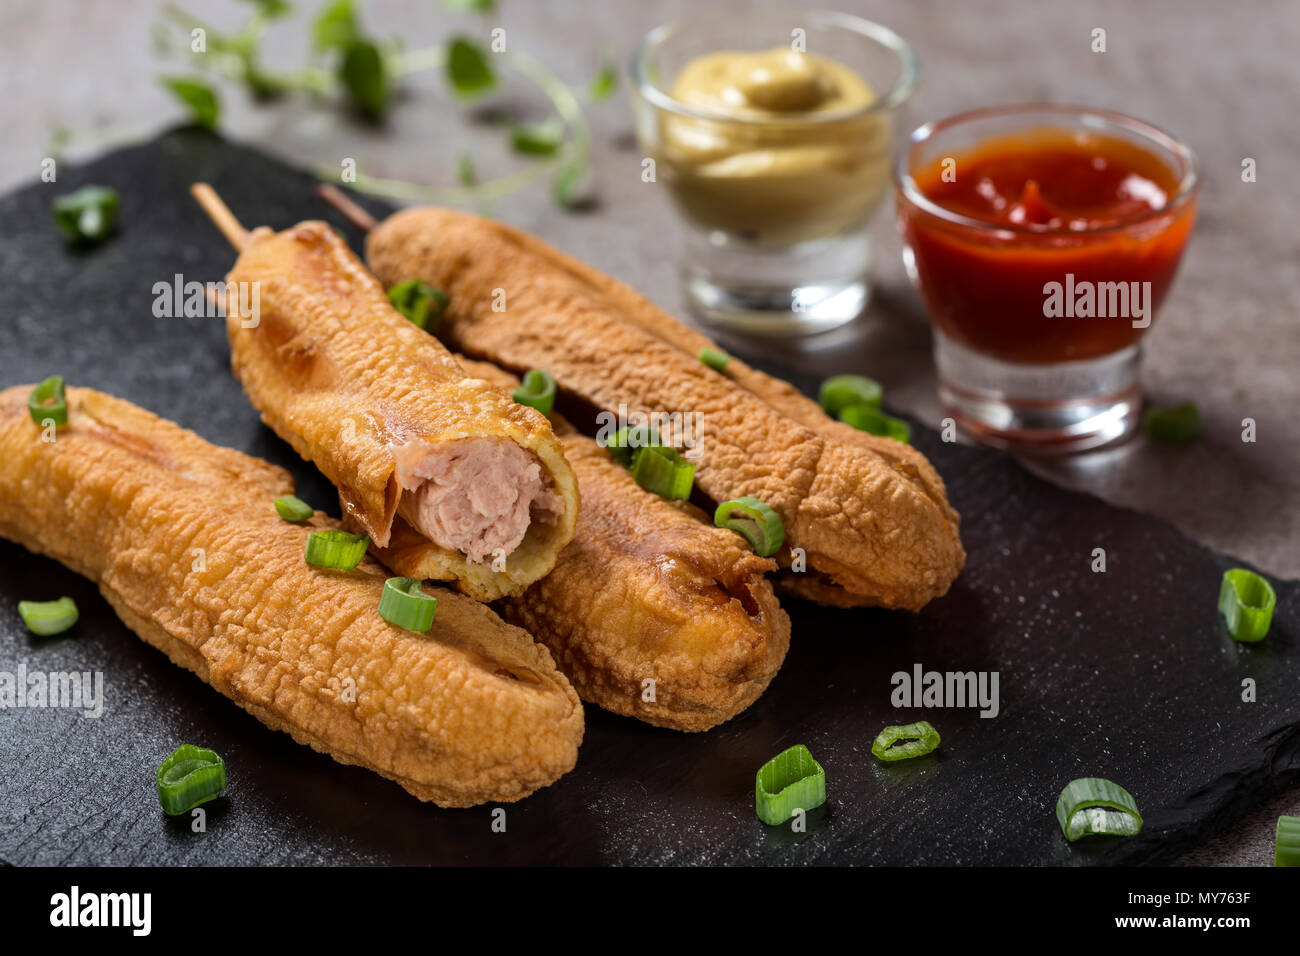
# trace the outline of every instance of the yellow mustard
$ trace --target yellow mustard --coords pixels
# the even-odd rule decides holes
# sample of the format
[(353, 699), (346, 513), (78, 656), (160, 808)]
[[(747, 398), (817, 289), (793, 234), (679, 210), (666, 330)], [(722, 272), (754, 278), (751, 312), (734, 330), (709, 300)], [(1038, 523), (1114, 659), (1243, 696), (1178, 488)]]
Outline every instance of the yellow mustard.
[(696, 58), (682, 68), (669, 92), (674, 99), (710, 118), (702, 119), (667, 113), (662, 116), (660, 162), (666, 167), (665, 179), (686, 216), (704, 228), (734, 234), (761, 245), (783, 246), (836, 234), (864, 223), (889, 186), (890, 128), (887, 115), (861, 112), (877, 99), (873, 89), (854, 70), (830, 58), (784, 47), (762, 52), (717, 52)]

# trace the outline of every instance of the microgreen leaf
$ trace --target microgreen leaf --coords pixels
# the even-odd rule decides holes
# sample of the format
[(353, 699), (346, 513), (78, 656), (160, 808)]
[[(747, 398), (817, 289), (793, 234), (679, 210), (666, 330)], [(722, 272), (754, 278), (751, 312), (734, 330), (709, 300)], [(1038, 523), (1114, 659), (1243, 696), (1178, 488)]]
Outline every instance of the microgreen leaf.
[(553, 121), (542, 124), (529, 126), (512, 126), (510, 137), (511, 146), (517, 153), (534, 156), (551, 156), (555, 154), (562, 142), (562, 127)]
[(585, 160), (578, 160), (562, 167), (553, 178), (551, 191), (554, 202), (563, 209), (573, 209), (581, 204), (580, 188), (587, 175), (588, 170)]
[(259, 8), (261, 13), (269, 19), (279, 18), (292, 12), (292, 5), (286, 0), (244, 0), (251, 3)]
[(383, 59), (377, 47), (369, 41), (359, 40), (348, 46), (339, 68), (338, 74), (351, 102), (366, 115), (376, 118), (383, 115), (387, 107), (389, 91), (388, 82)]
[(487, 13), (494, 12), (496, 8), (496, 0), (442, 0), (442, 6), (446, 9), (453, 12), (468, 12)]
[(334, 48), (347, 48), (359, 39), (359, 30), (357, 24), (353, 0), (335, 0), (320, 11), (313, 24), (313, 46), (318, 52)]
[(602, 101), (610, 97), (618, 86), (618, 73), (613, 63), (605, 63), (593, 80), (589, 92), (589, 98), (594, 102)]
[(254, 62), (252, 53), (240, 56), (243, 62), (243, 79), (251, 94), (259, 100), (267, 100), (281, 95), (287, 91), (289, 87), (284, 80), (265, 73)]
[(469, 39), (462, 37), (454, 37), (449, 43), (446, 60), (447, 77), (456, 94), (464, 98), (475, 97), (495, 87), (497, 82), (495, 74), (488, 62), (486, 50)]
[(195, 122), (210, 130), (215, 128), (220, 115), (220, 105), (216, 95), (212, 88), (202, 81), (176, 77), (163, 77), (162, 84), (167, 88), (182, 102), (188, 107)]

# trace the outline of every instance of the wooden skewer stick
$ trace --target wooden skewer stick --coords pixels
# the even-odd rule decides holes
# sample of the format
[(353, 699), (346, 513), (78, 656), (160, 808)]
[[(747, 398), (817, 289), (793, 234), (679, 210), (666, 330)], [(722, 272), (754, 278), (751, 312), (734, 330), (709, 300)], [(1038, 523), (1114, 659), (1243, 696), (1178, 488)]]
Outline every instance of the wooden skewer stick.
[(238, 251), (242, 251), (248, 243), (249, 234), (211, 186), (203, 181), (192, 185), (190, 191), (197, 203), (210, 218), (230, 244)]
[(334, 186), (327, 184), (323, 184), (317, 188), (317, 194), (344, 216), (347, 221), (364, 233), (371, 231), (378, 223), (374, 217)]

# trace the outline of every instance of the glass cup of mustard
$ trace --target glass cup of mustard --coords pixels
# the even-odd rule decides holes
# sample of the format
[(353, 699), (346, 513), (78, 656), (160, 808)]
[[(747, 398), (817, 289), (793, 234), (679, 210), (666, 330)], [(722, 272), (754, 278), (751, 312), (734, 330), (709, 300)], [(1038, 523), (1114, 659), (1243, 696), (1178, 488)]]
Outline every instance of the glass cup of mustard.
[(646, 155), (641, 178), (664, 184), (686, 225), (684, 273), (687, 296), (694, 311), (706, 322), (752, 333), (784, 335), (825, 331), (857, 318), (868, 302), (869, 221), (889, 191), (895, 114), (917, 88), (918, 63), (910, 46), (889, 29), (851, 15), (824, 11), (757, 10), (739, 14), (702, 14), (656, 28), (645, 37), (631, 65), (637, 136)]
[(934, 328), (934, 346), (941, 403), (962, 429), (981, 441), (1029, 453), (1075, 452), (1111, 444), (1128, 436), (1137, 424), (1141, 404), (1140, 369), (1143, 340), (1169, 291), (1195, 222), (1199, 181), (1195, 157), (1188, 147), (1152, 125), (1120, 113), (1068, 105), (1028, 104), (981, 108), (915, 129), (895, 168), (896, 207), (908, 272), (924, 299)]

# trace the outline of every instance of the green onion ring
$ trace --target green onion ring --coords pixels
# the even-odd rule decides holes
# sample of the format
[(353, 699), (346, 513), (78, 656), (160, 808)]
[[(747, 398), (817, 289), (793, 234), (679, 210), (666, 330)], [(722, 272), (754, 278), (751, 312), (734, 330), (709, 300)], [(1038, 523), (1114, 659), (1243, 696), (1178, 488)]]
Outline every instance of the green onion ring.
[(632, 476), (643, 489), (669, 500), (681, 500), (689, 498), (693, 485), (696, 464), (687, 460), (673, 448), (655, 445), (637, 449), (633, 457), (631, 468)]
[(306, 564), (331, 570), (350, 571), (356, 568), (365, 556), (369, 543), (369, 538), (365, 535), (355, 535), (338, 530), (314, 531), (308, 536), (305, 553)]
[(164, 812), (171, 816), (182, 814), (217, 797), (227, 785), (225, 763), (213, 750), (187, 744), (179, 746), (159, 767), (156, 776), (158, 798)]
[(39, 383), (28, 396), (27, 402), (30, 415), (35, 423), (43, 426), (46, 420), (52, 420), (57, 428), (66, 426), (68, 421), (68, 412), (64, 377), (55, 374)]
[(630, 469), (635, 452), (641, 448), (661, 445), (658, 431), (653, 427), (648, 425), (623, 426), (604, 445), (614, 459)]
[(872, 745), (872, 753), (878, 759), (884, 762), (893, 762), (923, 756), (932, 752), (940, 745), (940, 736), (935, 728), (927, 721), (920, 721), (907, 725), (886, 726), (878, 735)]
[(556, 396), (556, 383), (549, 373), (541, 369), (531, 369), (523, 377), (521, 387), (514, 390), (511, 396), (516, 403), (529, 406), (545, 415), (549, 416), (553, 409)]
[(1197, 438), (1201, 431), (1198, 407), (1190, 402), (1172, 406), (1152, 406), (1147, 408), (1143, 417), (1144, 428), (1149, 437), (1157, 441), (1176, 443), (1189, 442)]
[(72, 597), (65, 596), (54, 601), (42, 602), (19, 601), (18, 606), (19, 614), (29, 631), (39, 636), (53, 636), (64, 632), (71, 628), (79, 619), (78, 609)]
[(779, 550), (785, 540), (785, 529), (780, 516), (766, 504), (750, 495), (724, 502), (717, 507), (714, 514), (714, 526), (737, 532), (748, 541), (757, 555), (768, 558)]
[(1133, 797), (1127, 790), (1105, 778), (1080, 778), (1072, 781), (1063, 789), (1056, 806), (1056, 816), (1067, 841), (1074, 842), (1086, 836), (1101, 835), (1128, 836), (1135, 835), (1142, 829), (1143, 821)]
[(825, 771), (812, 756), (806, 746), (801, 744), (790, 747), (763, 765), (756, 774), (756, 813), (760, 820), (769, 825), (778, 825), (793, 817), (797, 810), (810, 811), (826, 802), (826, 782)]
[(875, 408), (865, 405), (849, 405), (839, 412), (839, 420), (858, 430), (874, 435), (891, 438), (904, 443), (910, 443), (910, 426), (904, 421), (887, 415)]
[(703, 347), (699, 353), (698, 358), (701, 363), (717, 371), (722, 372), (724, 371), (730, 359), (729, 354), (717, 349), (709, 347)]
[(396, 284), (387, 291), (388, 299), (404, 316), (420, 329), (427, 330), (431, 319), (435, 320), (441, 316), (449, 304), (449, 298), (446, 293), (418, 279), (409, 279)]
[(55, 199), (51, 206), (56, 226), (68, 239), (80, 242), (97, 242), (107, 237), (113, 229), (116, 222), (120, 197), (117, 191), (108, 187), (88, 185)]
[(1263, 577), (1249, 570), (1237, 568), (1226, 571), (1222, 577), (1218, 608), (1233, 638), (1240, 642), (1255, 643), (1267, 636), (1276, 602), (1276, 594), (1270, 583)]
[(864, 376), (847, 374), (835, 376), (824, 381), (819, 388), (819, 401), (822, 407), (829, 415), (838, 416), (843, 409), (853, 406), (862, 405), (872, 408), (879, 408), (884, 390), (878, 382)]
[(1276, 830), (1275, 861), (1275, 867), (1300, 867), (1300, 817), (1282, 815), (1278, 818)]
[(276, 498), (274, 502), (275, 509), (281, 518), (287, 521), (297, 523), (310, 519), (314, 514), (314, 509), (305, 502), (295, 496), (290, 495)]
[(438, 603), (437, 599), (422, 590), (421, 581), (413, 578), (391, 577), (386, 580), (379, 607), (380, 616), (394, 625), (417, 632), (427, 632), (432, 625)]

